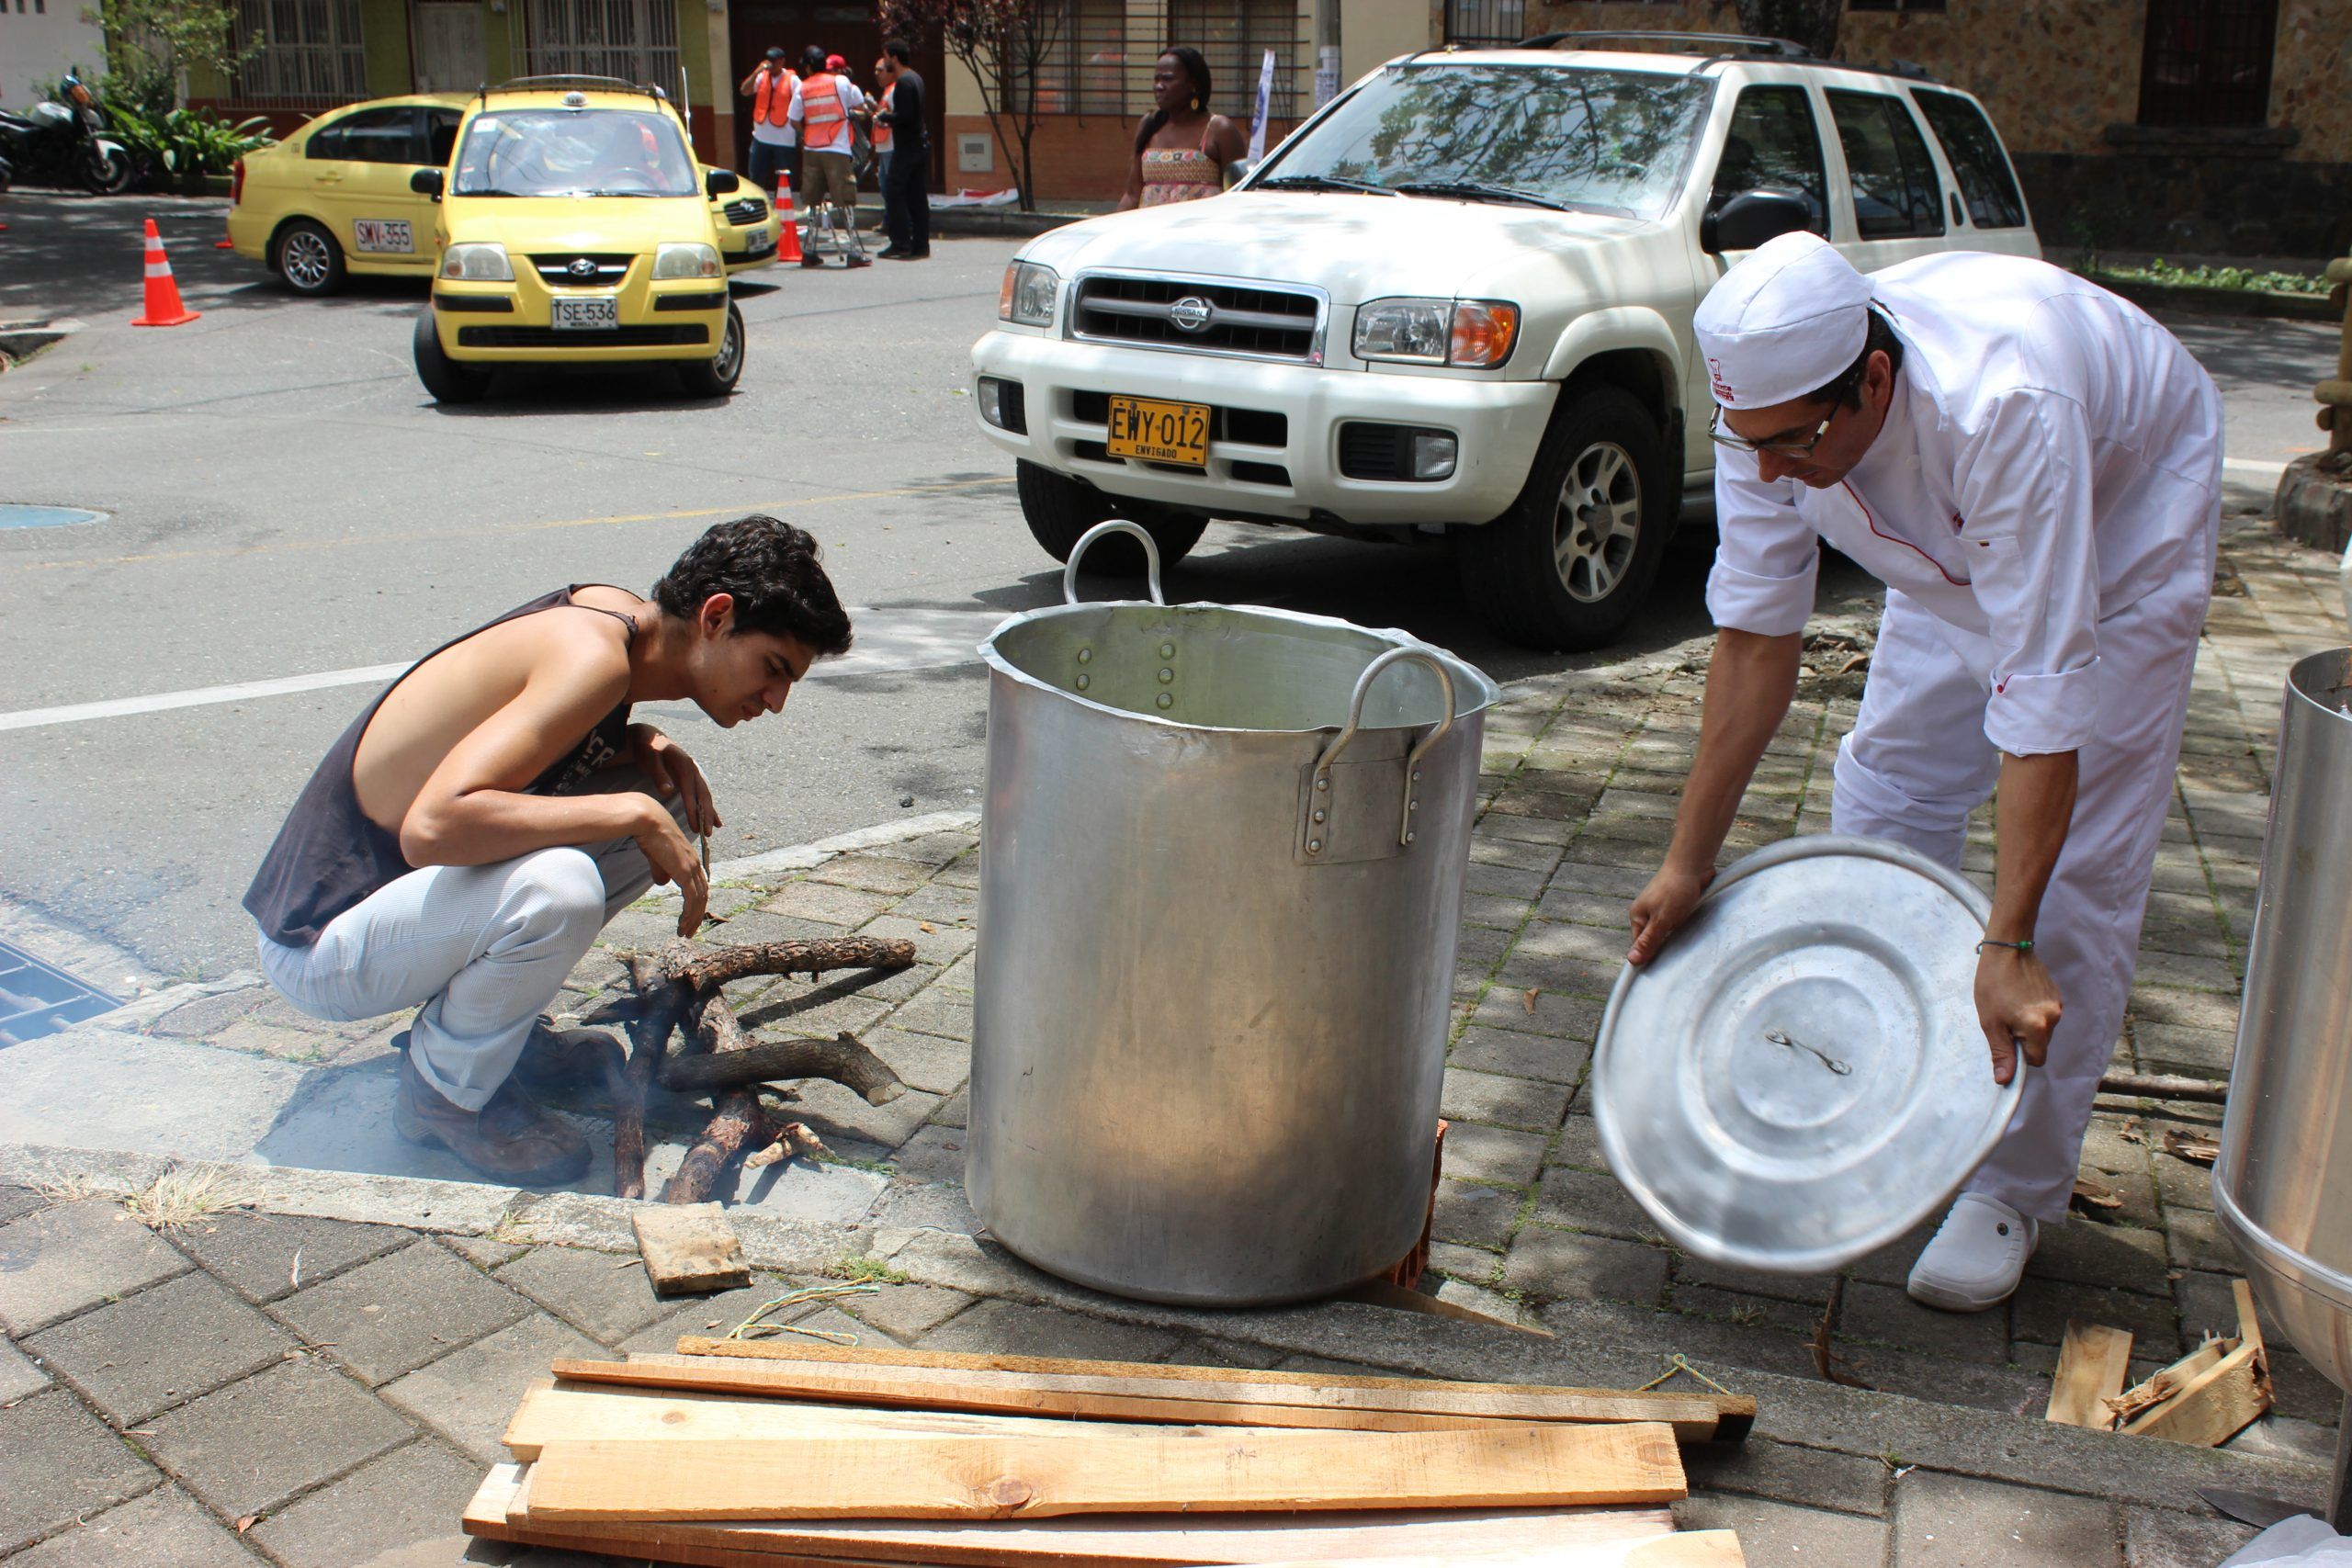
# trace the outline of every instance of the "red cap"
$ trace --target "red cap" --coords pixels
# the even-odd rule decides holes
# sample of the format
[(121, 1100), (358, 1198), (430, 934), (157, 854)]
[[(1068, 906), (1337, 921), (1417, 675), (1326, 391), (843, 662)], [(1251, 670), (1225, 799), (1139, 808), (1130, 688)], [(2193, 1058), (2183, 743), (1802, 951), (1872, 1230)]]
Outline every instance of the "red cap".
[(837, 71), (846, 68), (847, 62), (844, 57), (836, 53), (828, 55), (825, 62), (826, 69), (830, 71)]

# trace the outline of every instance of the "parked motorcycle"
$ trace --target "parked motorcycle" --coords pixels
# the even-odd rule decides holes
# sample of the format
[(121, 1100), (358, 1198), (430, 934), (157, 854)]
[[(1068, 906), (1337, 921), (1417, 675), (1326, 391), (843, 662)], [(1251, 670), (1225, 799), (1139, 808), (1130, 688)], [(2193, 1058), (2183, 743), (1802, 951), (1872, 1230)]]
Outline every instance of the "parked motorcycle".
[(60, 100), (41, 100), (22, 115), (0, 109), (0, 190), (10, 177), (42, 185), (83, 187), (105, 195), (118, 194), (130, 187), (135, 174), (134, 162), (123, 144), (104, 131), (104, 122), (90, 89), (70, 73), (59, 83)]

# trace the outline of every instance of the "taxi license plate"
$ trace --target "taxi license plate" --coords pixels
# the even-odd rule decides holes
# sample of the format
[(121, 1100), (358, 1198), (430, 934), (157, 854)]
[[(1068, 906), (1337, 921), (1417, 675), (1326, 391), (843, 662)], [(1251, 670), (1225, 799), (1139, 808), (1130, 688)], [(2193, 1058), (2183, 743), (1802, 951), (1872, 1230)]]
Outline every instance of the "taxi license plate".
[(1108, 399), (1107, 453), (1114, 457), (1205, 468), (1211, 408), (1206, 405), (1114, 395)]
[(610, 296), (584, 298), (557, 298), (553, 302), (552, 327), (556, 330), (613, 331), (618, 329), (616, 298)]

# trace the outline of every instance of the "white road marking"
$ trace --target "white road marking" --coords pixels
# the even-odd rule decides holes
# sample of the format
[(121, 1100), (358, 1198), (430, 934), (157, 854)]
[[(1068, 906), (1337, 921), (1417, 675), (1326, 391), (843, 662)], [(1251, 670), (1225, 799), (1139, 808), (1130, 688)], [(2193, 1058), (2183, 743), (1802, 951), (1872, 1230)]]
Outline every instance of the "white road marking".
[[(811, 672), (810, 680), (872, 675), (957, 666), (978, 661), (978, 645), (1007, 616), (995, 610), (904, 608), (885, 611), (852, 609), (858, 634), (849, 655), (820, 662)], [(410, 667), (396, 662), (132, 697), (0, 713), (0, 732), (70, 724), (346, 686), (384, 684)]]

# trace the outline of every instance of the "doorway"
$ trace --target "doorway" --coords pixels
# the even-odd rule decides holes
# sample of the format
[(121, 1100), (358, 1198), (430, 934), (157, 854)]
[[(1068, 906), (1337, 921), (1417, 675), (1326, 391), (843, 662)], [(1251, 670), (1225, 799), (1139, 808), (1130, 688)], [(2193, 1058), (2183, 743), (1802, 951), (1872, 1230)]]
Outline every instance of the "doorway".
[(418, 0), (413, 7), (415, 89), (420, 92), (469, 92), (486, 84), (487, 62), (482, 6), (478, 0)]
[[(796, 67), (802, 49), (812, 43), (848, 61), (851, 79), (870, 96), (876, 91), (872, 64), (880, 56), (883, 36), (873, 6), (841, 4), (839, 0), (729, 0), (730, 76), (722, 90), (732, 96), (738, 85), (757, 68), (770, 47), (781, 47)], [(932, 188), (939, 187), (944, 131), (944, 50), (935, 39), (917, 45), (914, 68), (927, 86), (926, 119), (932, 158)], [(736, 99), (734, 168), (747, 168), (751, 121), (748, 105)]]

